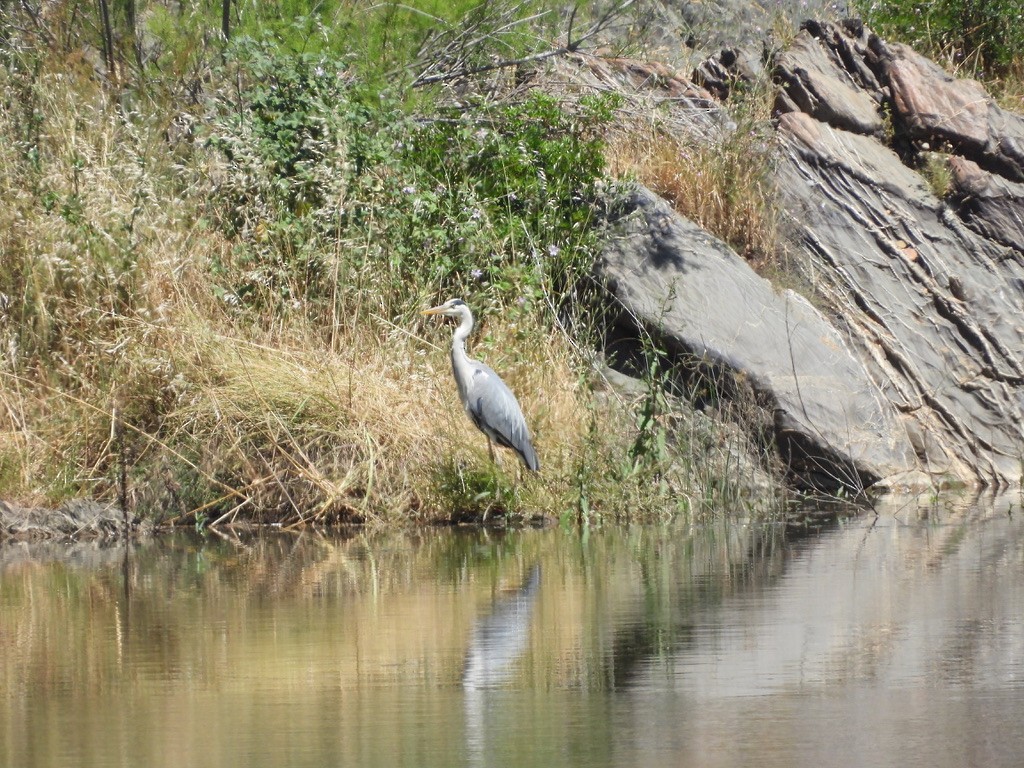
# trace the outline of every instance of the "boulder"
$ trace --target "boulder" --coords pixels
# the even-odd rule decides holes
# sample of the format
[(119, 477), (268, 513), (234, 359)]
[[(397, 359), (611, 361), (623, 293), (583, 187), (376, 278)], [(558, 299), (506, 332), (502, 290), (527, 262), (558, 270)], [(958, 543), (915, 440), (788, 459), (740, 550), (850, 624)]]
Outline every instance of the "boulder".
[(796, 485), (832, 491), (842, 488), (862, 489), (884, 479), (906, 475), (915, 467), (914, 450), (895, 410), (885, 399), (840, 332), (806, 299), (791, 291), (777, 291), (729, 247), (671, 209), (668, 204), (641, 186), (632, 194), (600, 261), (600, 277), (623, 310), (611, 335), (611, 364), (627, 365), (636, 358), (642, 332), (653, 332), (672, 364), (703, 380), (684, 384), (692, 392), (712, 390), (704, 399), (737, 401), (739, 380), (750, 393), (750, 402), (770, 413), (769, 429)]
[(974, 80), (954, 78), (933, 62), (902, 44), (887, 44), (874, 36), (870, 49), (871, 64), (881, 73), (881, 78), (890, 90), (895, 120), (911, 139), (928, 143), (933, 147), (946, 147), (991, 171), (1018, 183), (1024, 181), (1024, 117), (1001, 109), (988, 94), (982, 85)]
[[(1024, 472), (1024, 117), (999, 108), (978, 82), (956, 78), (905, 46), (886, 43), (858, 21), (805, 23), (790, 47), (765, 63), (780, 87), (776, 98), (779, 157), (773, 168), (789, 264), (795, 266), (808, 298), (773, 288), (730, 249), (641, 187), (633, 196), (601, 260), (600, 273), (620, 311), (611, 328), (609, 353), (626, 372), (640, 375), (653, 350), (662, 350), (671, 363), (689, 372), (676, 384), (699, 405), (743, 424), (750, 434), (770, 437), (798, 485), (828, 489), (865, 487), (1018, 486)], [(709, 98), (748, 78), (751, 45), (743, 38), (725, 38), (722, 53), (699, 66), (694, 76), (708, 97), (661, 98), (662, 130), (683, 130), (688, 140), (721, 141), (736, 124)], [(950, 181), (921, 173), (945, 163)], [(673, 89), (683, 94), (686, 87), (675, 78)], [(753, 410), (727, 405), (753, 402)]]
[(763, 62), (750, 51), (730, 48), (722, 50), (717, 54), (702, 61), (694, 70), (692, 77), (694, 82), (707, 90), (720, 100), (727, 99), (737, 83), (748, 85), (756, 83), (764, 72)]

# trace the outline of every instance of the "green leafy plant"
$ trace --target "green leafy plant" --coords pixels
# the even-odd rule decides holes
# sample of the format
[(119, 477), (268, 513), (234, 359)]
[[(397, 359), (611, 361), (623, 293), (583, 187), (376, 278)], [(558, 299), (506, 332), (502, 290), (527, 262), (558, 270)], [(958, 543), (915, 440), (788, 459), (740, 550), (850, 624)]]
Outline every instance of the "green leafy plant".
[(477, 522), (500, 517), (514, 517), (522, 513), (520, 497), (513, 482), (494, 464), (470, 466), (457, 459), (446, 459), (436, 466), (433, 486), (438, 506), (449, 511), (449, 519), (453, 522)]
[(605, 171), (599, 127), (612, 118), (613, 106), (608, 99), (585, 99), (572, 110), (539, 92), (518, 103), (474, 110), (409, 116), (394, 97), (366, 89), (346, 71), (315, 55), (286, 53), (266, 42), (239, 41), (236, 62), (245, 86), (240, 93), (224, 92), (209, 144), (225, 158), (226, 172), (213, 184), (213, 220), (237, 245), (228, 264), (222, 264), (224, 296), (239, 304), (288, 306), (337, 297), (338, 285), (376, 289), (394, 310), (410, 303), (412, 286), (434, 285), (441, 291), (482, 293), (485, 300), (517, 309), (540, 297), (542, 290), (562, 289), (587, 270), (596, 236), (591, 225)]
[(948, 60), (955, 66), (973, 65), (977, 70), (999, 76), (1020, 68), (1021, 58), (1020, 53), (1024, 48), (1024, 10), (1018, 0), (938, 0), (931, 2), (916, 0), (898, 0), (894, 2), (860, 1), (858, 6), (868, 24), (879, 34), (906, 42), (926, 54)]
[(946, 156), (937, 152), (928, 152), (923, 155), (920, 165), (920, 171), (929, 184), (932, 191), (938, 198), (943, 199), (948, 195), (952, 187), (952, 173)]

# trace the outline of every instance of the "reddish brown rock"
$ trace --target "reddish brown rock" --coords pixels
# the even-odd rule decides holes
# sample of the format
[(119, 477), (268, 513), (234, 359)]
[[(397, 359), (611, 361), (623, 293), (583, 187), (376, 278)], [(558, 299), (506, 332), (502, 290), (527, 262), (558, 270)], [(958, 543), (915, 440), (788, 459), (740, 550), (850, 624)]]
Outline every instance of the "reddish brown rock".
[(959, 214), (971, 228), (990, 240), (1003, 244), (1024, 254), (1024, 184), (1014, 183), (986, 171), (975, 163), (962, 157), (951, 157), (948, 162), (952, 177), (952, 187), (951, 198), (957, 207)]
[(1024, 117), (1001, 109), (978, 81), (954, 78), (934, 63), (904, 45), (896, 44), (890, 45), (877, 41), (873, 47), (890, 89), (896, 118), (909, 137), (915, 140), (927, 142), (933, 148), (946, 146), (991, 171), (1014, 181), (1024, 181)]

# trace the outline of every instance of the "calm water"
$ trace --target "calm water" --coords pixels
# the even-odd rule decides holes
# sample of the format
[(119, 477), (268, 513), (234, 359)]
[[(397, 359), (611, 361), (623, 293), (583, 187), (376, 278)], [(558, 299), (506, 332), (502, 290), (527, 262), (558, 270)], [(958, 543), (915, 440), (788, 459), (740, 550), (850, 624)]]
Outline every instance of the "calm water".
[(585, 536), (561, 530), (502, 533), (433, 531), (402, 535), (167, 538), (128, 549), (87, 544), (0, 546), (0, 763), (6, 766), (589, 766), (1024, 766), (1024, 518), (1014, 501), (963, 509), (894, 504), (873, 515), (827, 520), (812, 526), (737, 523), (698, 527), (615, 529)]

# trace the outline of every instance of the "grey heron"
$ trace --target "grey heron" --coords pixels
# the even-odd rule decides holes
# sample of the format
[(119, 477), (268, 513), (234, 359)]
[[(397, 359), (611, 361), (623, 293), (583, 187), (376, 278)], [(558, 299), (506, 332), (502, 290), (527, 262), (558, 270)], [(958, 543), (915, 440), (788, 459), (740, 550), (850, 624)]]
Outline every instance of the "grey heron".
[(474, 320), (471, 311), (462, 299), (453, 298), (441, 305), (422, 311), (426, 315), (440, 315), (459, 319), (460, 322), (453, 335), (451, 354), (452, 367), (460, 398), (470, 419), (488, 438), (489, 454), (494, 458), (492, 441), (517, 452), (526, 468), (539, 472), (539, 463), (524, 416), (517, 400), (509, 388), (490, 367), (469, 357), (466, 352), (465, 343), (473, 328)]

